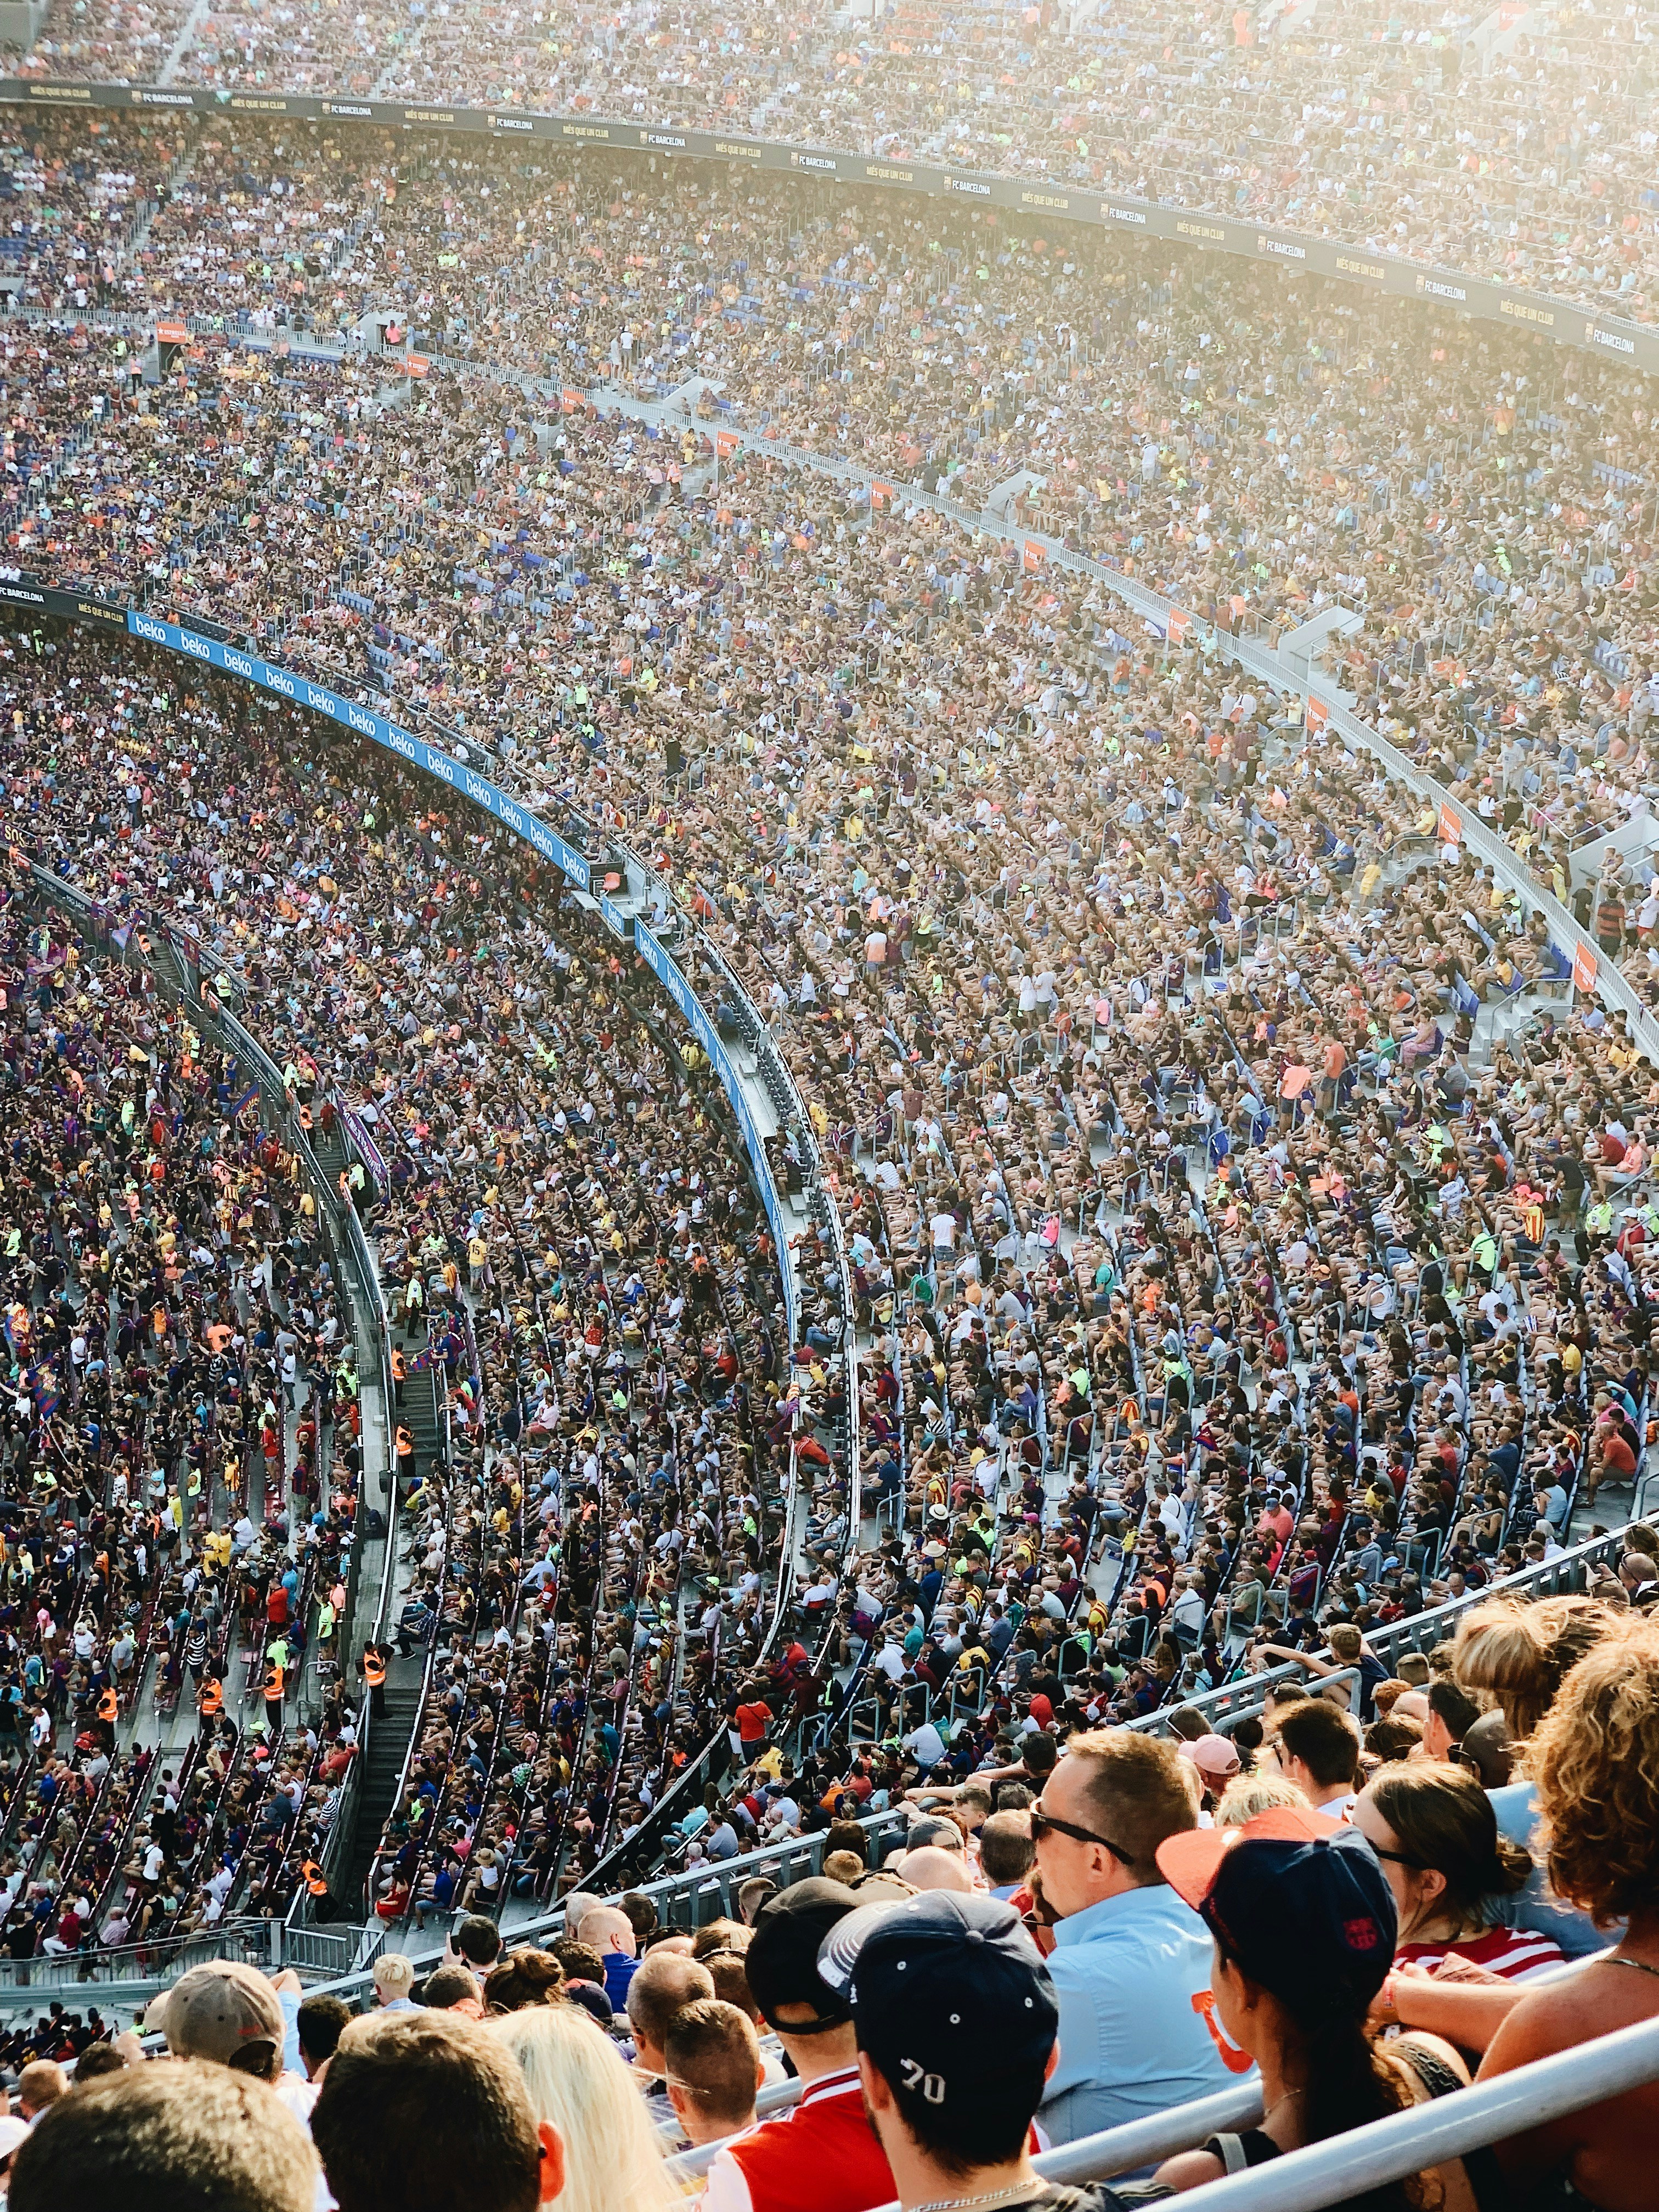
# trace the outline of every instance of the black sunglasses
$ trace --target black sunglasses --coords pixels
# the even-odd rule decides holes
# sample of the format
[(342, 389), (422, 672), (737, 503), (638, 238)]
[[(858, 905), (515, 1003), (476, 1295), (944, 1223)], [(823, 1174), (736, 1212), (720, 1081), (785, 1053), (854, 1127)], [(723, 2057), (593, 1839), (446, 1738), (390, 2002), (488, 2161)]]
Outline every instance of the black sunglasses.
[(1040, 1842), (1046, 1835), (1057, 1832), (1075, 1840), (1098, 1844), (1109, 1850), (1125, 1865), (1133, 1866), (1137, 1860), (1109, 1838), (1046, 1814), (1039, 1806), (1033, 1806), (1029, 1812), (1030, 1832), (1034, 1843)]
[(1427, 1863), (1420, 1859), (1403, 1853), (1386, 1850), (1372, 1844), (1373, 1856), (1380, 1861), (1397, 1863), (1413, 1870), (1423, 1871), (1427, 1870)]

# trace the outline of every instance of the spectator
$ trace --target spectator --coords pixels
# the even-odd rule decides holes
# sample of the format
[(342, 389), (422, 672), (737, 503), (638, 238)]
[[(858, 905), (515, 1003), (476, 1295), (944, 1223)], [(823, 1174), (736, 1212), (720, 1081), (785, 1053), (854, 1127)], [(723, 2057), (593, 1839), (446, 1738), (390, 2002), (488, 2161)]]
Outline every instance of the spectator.
[(578, 2010), (565, 2005), (518, 2010), (493, 2032), (520, 2068), (532, 2110), (542, 2128), (565, 2146), (562, 2201), (570, 2212), (606, 2212), (623, 2204), (646, 2212), (665, 2212), (676, 2197), (655, 2136), (630, 2073), (618, 2052)]
[(1416, 1762), (1384, 1766), (1368, 1784), (1353, 1809), (1353, 1821), (1371, 1844), (1389, 1880), (1398, 1912), (1398, 1960), (1431, 1972), (1448, 1958), (1460, 1958), (1506, 1980), (1523, 1981), (1559, 1965), (1563, 1954), (1553, 1940), (1536, 1929), (1496, 1924), (1492, 1907), (1524, 1890), (1534, 1871), (1528, 1852), (1499, 1833), (1491, 1801), (1474, 1777), (1462, 1765)]
[[(1262, 2070), (1263, 2125), (1245, 2134), (1215, 2136), (1161, 2166), (1157, 2179), (1182, 2191), (1364, 2125), (1467, 2081), (1467, 2073), (1450, 2047), (1421, 2037), (1396, 2050), (1377, 2045), (1366, 2034), (1367, 2011), (1390, 1971), (1395, 1929), (1393, 1899), (1378, 1862), (1362, 1835), (1306, 1807), (1270, 1810), (1236, 1831), (1215, 1830), (1170, 1838), (1158, 1853), (1166, 1879), (1202, 1917), (1214, 1940), (1213, 2002), (1219, 2033)], [(1433, 2174), (1364, 2193), (1364, 2212), (1399, 2212), (1443, 2202), (1449, 2178)]]
[(302, 2126), (264, 2084), (217, 2066), (143, 2066), (126, 2069), (117, 2077), (93, 2081), (46, 2112), (12, 2157), (7, 2204), (17, 2212), (60, 2212), (68, 2206), (121, 2205), (130, 2212), (313, 2212), (318, 2184), (317, 2162)]
[(564, 2179), (565, 2146), (556, 2126), (537, 2118), (514, 2057), (486, 2027), (449, 2014), (375, 2014), (352, 2022), (341, 2037), (311, 2117), (311, 2132), (339, 2212), (442, 2212), (463, 2202), (480, 2212), (526, 2212), (560, 2196)]
[(600, 1907), (586, 1914), (582, 1924), (584, 1939), (598, 1950), (603, 1961), (605, 1990), (615, 2010), (625, 2008), (628, 1991), (640, 1965), (636, 1956), (636, 1939), (632, 1923), (626, 1914), (609, 1907)]
[(377, 2006), (391, 2014), (416, 2010), (411, 1993), (416, 1977), (413, 1961), (403, 1954), (385, 1951), (374, 1960), (371, 1971)]
[[(1044, 2183), (1031, 2164), (1032, 2124), (1054, 2057), (1060, 2008), (1049, 1973), (1012, 1907), (992, 1899), (934, 1894), (864, 1909), (825, 1936), (820, 1973), (852, 2005), (865, 2102), (902, 2203), (970, 2203), (1006, 2197), (1055, 2212), (1079, 2212), (1079, 2192)], [(1109, 2189), (1081, 2191), (1081, 2206), (1102, 2212), (1120, 2202)]]
[[(1623, 1920), (1626, 1930), (1607, 1955), (1569, 1977), (1522, 1993), (1498, 2028), (1480, 2062), (1482, 2081), (1659, 2013), (1659, 1624), (1634, 1620), (1611, 1628), (1571, 1673), (1534, 1736), (1532, 1762), (1549, 1844), (1549, 1872), (1555, 1891), (1605, 1928)], [(1498, 2143), (1493, 2154), (1505, 2188), (1569, 2192), (1612, 2212), (1636, 2212), (1651, 2194), (1651, 2148), (1659, 2114), (1659, 2090), (1650, 2085)]]
[(67, 2093), (70, 2082), (62, 2067), (51, 2060), (37, 2060), (24, 2067), (18, 2079), (16, 2095), (18, 2113), (32, 2125)]
[(863, 2212), (890, 2203), (895, 2193), (893, 2175), (864, 2120), (851, 2008), (821, 1981), (817, 1970), (820, 1946), (832, 1928), (857, 1908), (857, 1898), (842, 1886), (814, 1876), (790, 1886), (765, 1905), (757, 1916), (745, 1963), (750, 1985), (765, 2024), (775, 2033), (804, 2087), (799, 2101), (789, 2113), (768, 2121), (721, 2148), (708, 2169), (704, 2203), (708, 2212), (792, 2212), (809, 2189), (811, 2212)]
[(503, 1941), (497, 1923), (482, 1915), (467, 1914), (446, 1934), (444, 1963), (465, 1966), (480, 1978), (486, 1976), (501, 1953)]
[(453, 2011), (465, 2018), (481, 2020), (486, 2015), (480, 1985), (470, 1970), (462, 1966), (441, 1966), (431, 1973), (422, 1986), (421, 2004), (428, 2009)]
[(1425, 1692), (1430, 1710), (1422, 1740), (1425, 1754), (1431, 1759), (1456, 1761), (1456, 1753), (1468, 1731), (1480, 1715), (1473, 1699), (1451, 1680), (1441, 1678), (1430, 1684)]
[(980, 1832), (980, 1869), (994, 1899), (1006, 1902), (1025, 1881), (1035, 1859), (1029, 1816), (1025, 1812), (995, 1812), (987, 1820)]
[(757, 2094), (768, 2075), (753, 2023), (745, 2010), (714, 1996), (691, 2000), (670, 2021), (664, 2045), (668, 2094), (676, 2117), (690, 2143), (696, 2148), (734, 2135), (755, 2125)]
[(716, 1993), (714, 1980), (707, 1967), (692, 1958), (657, 1949), (647, 1954), (629, 1984), (625, 2005), (635, 2048), (635, 2069), (642, 2079), (659, 2079), (669, 2074), (665, 2040), (670, 2023), (684, 2008), (696, 2000), (712, 1999)]
[(1302, 1790), (1310, 1804), (1324, 1818), (1336, 1822), (1346, 1819), (1355, 1802), (1361, 1734), (1353, 1717), (1322, 1698), (1304, 1700), (1275, 1717), (1273, 1732), (1263, 1748), (1283, 1777)]
[[(483, 2005), (489, 2015), (514, 2014), (521, 2010), (538, 2008), (558, 2002), (566, 1980), (565, 1968), (558, 1955), (528, 1947), (503, 1955), (492, 1968), (483, 1987)], [(610, 2016), (607, 2000), (606, 2024)]]
[(1145, 1735), (1100, 1730), (1073, 1736), (1030, 1816), (1042, 1904), (1056, 1922), (1050, 1970), (1059, 2004), (1059, 2059), (1046, 2089), (1042, 2124), (1054, 2142), (1062, 2142), (1222, 2088), (1231, 2077), (1198, 2001), (1209, 1987), (1208, 1947), (1202, 1926), (1159, 1872), (1156, 1852), (1166, 1838), (1193, 1828), (1196, 1818), (1174, 1744)]
[(337, 2045), (341, 2033), (352, 2014), (342, 2000), (325, 1992), (304, 2000), (300, 2006), (295, 2024), (302, 2067), (307, 2081), (316, 2081)]

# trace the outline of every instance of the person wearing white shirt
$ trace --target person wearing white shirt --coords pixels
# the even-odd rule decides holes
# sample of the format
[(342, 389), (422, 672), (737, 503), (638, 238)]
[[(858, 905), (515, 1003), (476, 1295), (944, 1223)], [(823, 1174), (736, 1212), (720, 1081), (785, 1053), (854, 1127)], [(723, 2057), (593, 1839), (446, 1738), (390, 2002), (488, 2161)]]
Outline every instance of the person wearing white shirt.
[(1315, 1696), (1296, 1702), (1275, 1716), (1272, 1735), (1263, 1747), (1262, 1766), (1267, 1772), (1277, 1771), (1303, 1791), (1313, 1809), (1335, 1823), (1346, 1820), (1356, 1800), (1361, 1731), (1353, 1716), (1325, 1698)]

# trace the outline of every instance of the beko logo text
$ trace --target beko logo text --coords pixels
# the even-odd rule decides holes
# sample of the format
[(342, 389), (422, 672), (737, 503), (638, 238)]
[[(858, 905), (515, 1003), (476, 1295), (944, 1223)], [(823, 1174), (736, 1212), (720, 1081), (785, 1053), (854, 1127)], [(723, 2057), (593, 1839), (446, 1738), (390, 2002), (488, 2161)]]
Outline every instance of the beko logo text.
[(227, 649), (223, 656), (223, 664), (227, 670), (250, 680), (258, 680), (258, 670), (255, 663), (246, 656)]
[(295, 678), (285, 671), (275, 668), (267, 668), (267, 680), (271, 687), (290, 699), (298, 699), (298, 688)]
[(467, 771), (463, 771), (463, 787), (466, 794), (476, 802), (488, 807), (491, 806), (495, 795), (492, 785)]
[(140, 616), (136, 621), (136, 628), (139, 635), (153, 641), (166, 644), (167, 641), (166, 626)]
[(180, 631), (179, 635), (179, 647), (185, 653), (204, 661), (212, 662), (212, 649), (208, 641), (191, 633)]
[(331, 694), (317, 687), (307, 684), (307, 703), (313, 708), (337, 715), (342, 703)]
[(411, 761), (418, 761), (419, 756), (416, 742), (408, 734), (394, 725), (386, 725), (385, 740), (389, 748), (398, 752), (399, 756)]
[(377, 717), (349, 702), (345, 706), (346, 719), (349, 726), (359, 732), (374, 738), (380, 734)]

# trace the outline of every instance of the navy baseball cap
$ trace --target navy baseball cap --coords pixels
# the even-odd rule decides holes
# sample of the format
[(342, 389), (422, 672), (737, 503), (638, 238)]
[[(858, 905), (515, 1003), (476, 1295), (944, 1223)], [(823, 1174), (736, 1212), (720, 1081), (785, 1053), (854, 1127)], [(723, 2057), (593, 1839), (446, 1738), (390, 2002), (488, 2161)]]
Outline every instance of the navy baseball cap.
[(1362, 1832), (1306, 1808), (1274, 1808), (1237, 1829), (1195, 1830), (1168, 1838), (1157, 1848), (1157, 1864), (1171, 1887), (1200, 1913), (1222, 1948), (1247, 1977), (1279, 1998), (1299, 2021), (1370, 2005), (1392, 1966), (1397, 1934), (1397, 1911), (1385, 1873)]
[(945, 2118), (1002, 2103), (1031, 2075), (1038, 2085), (1056, 2038), (1060, 2008), (1048, 1968), (1012, 1905), (988, 1896), (937, 1891), (859, 1909), (828, 1933), (818, 1952), (819, 1977), (851, 2008), (859, 2046), (895, 2087), (921, 2087), (929, 2105)]

